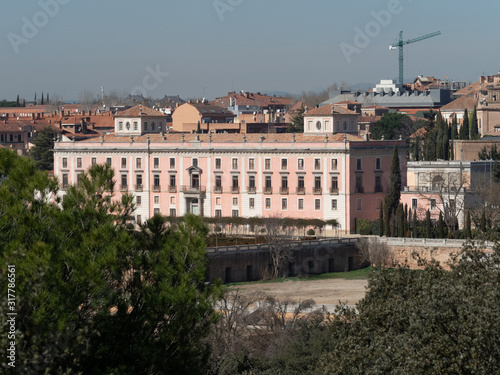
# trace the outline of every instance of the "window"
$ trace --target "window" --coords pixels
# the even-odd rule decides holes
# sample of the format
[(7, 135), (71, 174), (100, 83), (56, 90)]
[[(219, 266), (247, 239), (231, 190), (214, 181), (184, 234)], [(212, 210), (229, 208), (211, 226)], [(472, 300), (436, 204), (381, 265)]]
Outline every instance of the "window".
[(68, 165), (67, 158), (62, 158), (62, 168), (68, 168)]
[(192, 166), (194, 167), (198, 167), (198, 160), (197, 158), (193, 158), (192, 161)]
[(232, 216), (233, 218), (238, 217), (239, 217), (239, 210), (232, 210)]
[(154, 204), (159, 204), (160, 202), (160, 196), (156, 195), (154, 197)]
[(175, 158), (170, 158), (169, 162), (170, 168), (171, 169), (175, 169)]
[(316, 128), (317, 130), (321, 130), (321, 121), (317, 121), (316, 124)]
[(322, 190), (321, 183), (321, 176), (315, 176), (314, 179), (314, 187), (315, 193), (321, 193), (321, 188)]
[(338, 164), (337, 159), (331, 159), (331, 170), (337, 170), (338, 166)]
[(67, 175), (66, 173), (62, 175), (62, 184), (63, 188), (67, 188), (69, 186), (68, 173)]
[(169, 211), (169, 216), (171, 217), (175, 217), (177, 216), (176, 211), (176, 209), (175, 208), (171, 208)]
[(129, 131), (130, 129), (130, 122), (126, 122), (126, 130)]
[(216, 197), (216, 205), (221, 205), (221, 197)]
[(176, 201), (176, 197), (174, 196), (170, 196), (170, 204), (175, 205)]
[(381, 160), (380, 158), (376, 158), (376, 162), (375, 169), (377, 170), (381, 170)]
[(336, 209), (337, 211), (337, 199), (332, 199), (331, 202), (331, 209), (335, 211)]
[(416, 198), (412, 198), (412, 203), (411, 205), (413, 210), (417, 209), (418, 205), (418, 199)]
[(282, 210), (287, 210), (287, 204), (288, 202), (286, 198), (282, 198), (281, 205)]
[(139, 208), (142, 204), (142, 197), (140, 196), (136, 196), (136, 204)]
[(106, 164), (108, 164), (108, 166), (111, 166), (112, 162), (112, 159), (110, 158), (106, 158)]
[(250, 198), (249, 201), (249, 207), (250, 209), (254, 209), (255, 207), (255, 200), (254, 198)]
[(282, 176), (281, 179), (281, 186), (282, 190), (288, 190), (288, 176)]
[(222, 210), (220, 209), (216, 209), (215, 212), (215, 217), (220, 218), (222, 217)]
[(91, 165), (94, 166), (97, 164), (97, 161), (95, 157), (92, 157), (91, 160)]
[(137, 174), (136, 177), (136, 189), (138, 189), (142, 188), (142, 174)]
[(118, 125), (119, 131), (123, 131), (123, 123), (121, 120)]
[(272, 191), (272, 185), (271, 176), (265, 176), (264, 185), (265, 183), (264, 187), (265, 193), (271, 193)]
[(138, 224), (142, 224), (142, 219), (141, 215), (137, 215), (136, 218), (136, 223)]
[(287, 170), (287, 159), (281, 159), (281, 170)]
[(156, 215), (160, 214), (160, 208), (154, 208), (154, 215)]
[(338, 192), (338, 176), (332, 176), (331, 179), (331, 190), (333, 193)]
[[(160, 186), (160, 175), (156, 174), (153, 177), (154, 190), (159, 190)], [(174, 177), (174, 182), (175, 180), (175, 175)]]
[(321, 200), (319, 199), (315, 199), (314, 202), (314, 209), (316, 210), (320, 210), (321, 208)]
[(271, 168), (271, 159), (265, 159), (265, 170), (270, 170)]
[(239, 177), (237, 175), (233, 175), (232, 178), (232, 187), (233, 189), (237, 189), (239, 186)]
[(155, 131), (155, 124), (153, 121), (151, 125), (151, 130), (154, 131)]
[(298, 176), (298, 187), (299, 189), (303, 189), (305, 188), (304, 177), (305, 176)]
[(142, 159), (140, 158), (136, 158), (136, 169), (141, 169), (142, 167)]
[(126, 158), (121, 158), (121, 168), (125, 168), (127, 167), (127, 163)]
[(271, 209), (271, 198), (265, 198), (265, 209)]
[(215, 169), (221, 169), (221, 160), (220, 158), (216, 158), (215, 161)]
[(81, 183), (82, 174), (80, 173), (79, 172), (76, 176), (77, 180), (77, 186), (79, 187)]
[(232, 161), (232, 168), (233, 170), (237, 170), (238, 168), (238, 160), (237, 158), (233, 158)]
[(133, 123), (133, 130), (136, 131), (138, 130), (138, 123), (139, 122), (135, 121)]
[[(169, 174), (169, 181), (170, 187), (176, 187), (176, 176), (175, 174), (171, 174), (170, 176)], [(159, 175), (155, 175), (155, 177), (158, 176), (158, 186), (159, 184)]]
[(77, 158), (77, 168), (82, 168), (82, 158)]
[(357, 174), (356, 177), (356, 193), (363, 193), (363, 181), (362, 176), (361, 174)]
[(238, 199), (237, 197), (233, 197), (232, 200), (232, 204), (233, 206), (237, 206), (238, 204)]
[(357, 198), (356, 201), (356, 209), (357, 211), (361, 211), (362, 209), (362, 200), (361, 198)]
[(437, 208), (437, 206), (436, 199), (430, 199), (430, 210), (436, 210)]
[(297, 166), (298, 170), (304, 170), (304, 159), (298, 159), (298, 164)]
[(254, 170), (255, 168), (255, 160), (254, 158), (250, 158), (249, 161), (249, 170)]
[(361, 171), (362, 169), (362, 159), (356, 159), (356, 170)]
[(128, 184), (127, 181), (127, 176), (126, 174), (122, 174), (121, 177), (121, 184), (122, 188), (126, 188)]
[(303, 210), (304, 208), (304, 200), (303, 198), (299, 198), (298, 201), (298, 210)]
[(144, 122), (144, 130), (147, 131), (148, 129), (148, 122)]
[(220, 175), (216, 175), (215, 178), (215, 184), (214, 191), (217, 192), (222, 192), (222, 177)]
[(383, 191), (382, 187), (381, 176), (375, 176), (375, 192), (381, 192)]
[(315, 170), (319, 170), (321, 169), (321, 165), (320, 160), (319, 158), (315, 159), (314, 160), (314, 168)]

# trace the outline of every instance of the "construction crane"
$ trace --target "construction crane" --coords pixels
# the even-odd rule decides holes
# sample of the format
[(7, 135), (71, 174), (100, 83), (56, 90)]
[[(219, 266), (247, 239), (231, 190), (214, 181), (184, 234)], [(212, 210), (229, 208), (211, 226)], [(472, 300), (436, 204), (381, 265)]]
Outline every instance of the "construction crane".
[(404, 67), (403, 46), (408, 44), (417, 42), (426, 39), (436, 36), (441, 35), (441, 32), (439, 31), (424, 35), (420, 37), (403, 41), (403, 31), (400, 31), (399, 38), (398, 42), (389, 46), (389, 49), (392, 50), (399, 48), (399, 83), (402, 84), (404, 83), (403, 71)]

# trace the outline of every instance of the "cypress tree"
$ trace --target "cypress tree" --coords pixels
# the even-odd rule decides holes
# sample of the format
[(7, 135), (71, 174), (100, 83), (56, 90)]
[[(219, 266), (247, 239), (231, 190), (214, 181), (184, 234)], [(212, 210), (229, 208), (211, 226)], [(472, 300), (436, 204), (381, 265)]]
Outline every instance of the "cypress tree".
[(481, 215), (480, 222), (480, 228), (483, 233), (486, 232), (486, 219), (485, 210), (483, 210)]
[(476, 106), (474, 106), (474, 108), (471, 114), (470, 123), (469, 125), (470, 129), (469, 133), (470, 135), (470, 139), (473, 140), (478, 139), (479, 137), (478, 122), (477, 117)]
[(426, 238), (433, 238), (432, 233), (432, 224), (430, 216), (430, 211), (428, 210), (426, 211), (425, 230)]
[(445, 225), (442, 212), (440, 212), (438, 222), (437, 232), (437, 236), (436, 237), (440, 238), (444, 238), (445, 236)]
[(49, 93), (47, 93), (46, 98), (46, 104), (50, 104)]
[(464, 232), (465, 238), (471, 238), (471, 224), (470, 211), (467, 211), (465, 227), (465, 234)]
[(397, 236), (401, 238), (404, 237), (404, 231), (405, 227), (404, 222), (404, 214), (403, 205), (401, 204), (399, 204), (397, 211), (396, 217), (397, 219)]
[(197, 133), (200, 134), (201, 132), (201, 128), (200, 121), (198, 121), (197, 126)]
[(37, 102), (37, 95), (35, 91), (34, 98), (34, 103), (36, 106)]
[(417, 238), (418, 236), (418, 226), (417, 213), (415, 209), (413, 212), (413, 231), (413, 238)]
[(397, 145), (395, 145), (394, 148), (391, 170), (389, 188), (384, 200), (384, 214), (387, 228), (386, 229), (386, 233), (389, 233), (389, 227), (393, 213), (395, 213), (399, 205), (401, 192), (401, 174), (399, 161), (399, 157)]
[(407, 237), (409, 231), (409, 227), (408, 210), (408, 206), (409, 205), (405, 204), (404, 215), (404, 237)]
[(17, 95), (16, 106), (16, 107), (20, 107), (20, 100), (19, 95)]
[(469, 118), (467, 109), (465, 109), (462, 123), (460, 127), (459, 134), (459, 139), (462, 140), (468, 140), (469, 138)]
[(384, 234), (384, 216), (383, 201), (380, 202), (379, 217), (379, 236), (381, 236), (381, 238)]
[(41, 105), (44, 105), (44, 95), (42, 90), (41, 101)]

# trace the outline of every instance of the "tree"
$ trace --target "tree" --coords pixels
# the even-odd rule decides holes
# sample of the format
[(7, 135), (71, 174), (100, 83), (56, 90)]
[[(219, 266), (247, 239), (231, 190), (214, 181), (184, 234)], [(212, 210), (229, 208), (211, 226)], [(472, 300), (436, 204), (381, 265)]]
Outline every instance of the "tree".
[(359, 243), (358, 249), (363, 260), (368, 262), (373, 267), (379, 269), (383, 267), (393, 267), (395, 260), (393, 251), (389, 249), (389, 248), (385, 242), (378, 241), (377, 239), (370, 239), (362, 238)]
[(433, 238), (432, 231), (432, 224), (429, 210), (426, 211), (425, 226), (425, 232), (426, 238)]
[(393, 112), (384, 114), (378, 122), (374, 125), (372, 133), (373, 138), (377, 139), (381, 139), (383, 136), (385, 140), (391, 139), (399, 139), (400, 137), (407, 138), (417, 130), (414, 125), (411, 119), (406, 115), (399, 112)]
[(286, 225), (284, 220), (278, 217), (272, 217), (265, 221), (264, 225), (265, 229), (265, 237), (268, 244), (272, 263), (272, 271), (271, 278), (277, 278), (285, 276), (288, 270), (288, 264), (293, 261), (293, 251), (287, 244), (291, 236), (291, 229)]
[(467, 211), (465, 227), (465, 230), (464, 235), (466, 239), (468, 239), (472, 238), (471, 225), (471, 220), (470, 211)]
[(89, 112), (93, 110), (95, 105), (96, 105), (96, 100), (94, 94), (93, 95), (90, 91), (84, 90), (79, 94), (79, 104), (80, 110), (87, 112)]
[(34, 146), (30, 151), (30, 156), (36, 163), (37, 167), (43, 170), (53, 170), (54, 166), (53, 152), (54, 142), (57, 136), (57, 132), (51, 126), (44, 128), (38, 133), (37, 138), (33, 141)]
[(469, 138), (469, 118), (467, 109), (465, 109), (463, 117), (463, 120), (459, 130), (459, 139), (462, 140), (468, 140)]
[[(50, 179), (46, 172), (38, 170), (32, 160), (20, 157), (7, 150), (0, 150), (0, 175), (5, 176), (0, 186), (0, 254), (3, 264), (16, 264), (16, 291), (18, 314), (23, 317), (16, 326), (18, 334), (16, 338), (19, 350), (16, 365), (24, 374), (49, 373), (204, 373), (210, 348), (205, 340), (216, 317), (213, 306), (220, 295), (220, 285), (205, 284), (207, 255), (205, 249), (206, 228), (198, 217), (187, 216), (176, 226), (165, 227), (164, 218), (154, 217), (140, 227), (140, 231), (131, 230), (129, 220), (134, 209), (132, 196), (125, 194), (118, 200), (113, 197), (114, 173), (109, 165), (95, 165), (81, 177), (79, 186), (70, 186), (63, 201), (50, 198), (57, 196), (57, 181)], [(0, 327), (0, 341), (7, 337), (6, 326)], [(7, 304), (1, 303), (0, 311), (5, 317)], [(7, 294), (5, 282), (1, 287), (3, 293)], [(6, 370), (5, 360), (1, 365)]]
[(16, 107), (20, 107), (20, 100), (19, 95), (17, 95), (16, 106)]
[(470, 115), (470, 119), (469, 130), (470, 139), (473, 140), (479, 139), (478, 121), (477, 117), (477, 113), (476, 106), (474, 106), (474, 108)]
[(382, 200), (380, 204), (379, 215), (379, 235), (381, 238), (384, 234), (384, 209)]
[(304, 116), (305, 108), (303, 104), (297, 111), (297, 114), (292, 118), (292, 122), (288, 128), (287, 131), (290, 133), (303, 133), (304, 131)]
[(46, 104), (50, 104), (49, 93), (47, 93), (46, 98)]
[(197, 126), (197, 134), (200, 134), (201, 132), (201, 128), (200, 121), (198, 121)]
[(401, 174), (399, 160), (399, 155), (397, 145), (395, 145), (394, 148), (391, 168), (389, 188), (387, 194), (384, 199), (383, 208), (384, 206), (385, 226), (386, 232), (390, 237), (390, 224), (392, 215), (395, 213), (399, 205), (400, 198), (401, 192)]
[(42, 90), (41, 99), (41, 105), (44, 105), (44, 94)]

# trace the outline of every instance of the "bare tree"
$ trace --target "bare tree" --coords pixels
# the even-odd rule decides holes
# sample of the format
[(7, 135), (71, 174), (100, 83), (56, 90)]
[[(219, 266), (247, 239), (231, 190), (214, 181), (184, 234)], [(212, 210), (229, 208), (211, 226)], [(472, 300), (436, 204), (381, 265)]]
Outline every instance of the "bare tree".
[(292, 237), (293, 229), (287, 226), (284, 219), (277, 217), (272, 217), (264, 222), (265, 232), (265, 237), (269, 246), (269, 249), (273, 267), (272, 274), (273, 279), (285, 276), (287, 272), (289, 263), (293, 261), (293, 251), (289, 246), (289, 242)]
[(489, 176), (485, 176), (474, 183), (476, 184), (467, 198), (467, 208), (471, 214), (471, 218), (475, 226), (479, 228), (482, 216), (486, 221), (486, 226), (490, 228), (496, 220), (500, 219), (500, 183), (492, 181), (490, 181)]
[(79, 94), (79, 104), (80, 110), (85, 111), (92, 111), (94, 108), (96, 104), (96, 98), (90, 91), (84, 90)]
[(382, 242), (376, 239), (371, 239), (361, 238), (358, 247), (359, 248), (360, 256), (366, 261), (370, 263), (372, 267), (380, 268), (385, 267), (393, 267), (395, 263), (395, 256), (393, 251), (389, 249), (389, 248), (385, 242)]
[(61, 111), (63, 106), (64, 106), (64, 102), (62, 98), (59, 94), (55, 93), (51, 95), (50, 102), (47, 107), (48, 111), (53, 112), (57, 111)]

